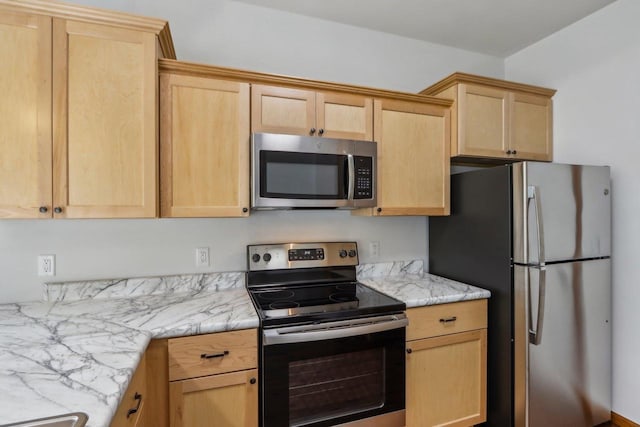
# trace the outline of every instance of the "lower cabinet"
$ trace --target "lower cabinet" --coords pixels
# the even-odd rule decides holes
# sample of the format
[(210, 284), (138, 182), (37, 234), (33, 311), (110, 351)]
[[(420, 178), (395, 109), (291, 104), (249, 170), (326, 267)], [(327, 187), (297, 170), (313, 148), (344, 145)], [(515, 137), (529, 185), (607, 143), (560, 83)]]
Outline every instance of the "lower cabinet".
[(258, 427), (258, 417), (257, 329), (251, 329), (169, 339), (167, 344), (169, 427), (203, 427), (207, 426), (226, 427)]
[(258, 427), (258, 373), (257, 368), (258, 352), (257, 348), (258, 336), (257, 328), (232, 331), (176, 338), (152, 340), (146, 352), (147, 371), (147, 384), (149, 397), (145, 418), (147, 427)]
[(484, 422), (486, 418), (486, 389), (487, 309), (486, 300), (471, 301), (408, 309), (409, 325), (407, 330), (406, 401), (406, 427), (455, 426), (470, 426)]
[(113, 418), (110, 427), (139, 427), (152, 426), (146, 420), (147, 385), (146, 380), (146, 364), (144, 355), (137, 369)]
[(249, 427), (258, 425), (258, 404), (257, 369), (242, 371), (171, 382), (169, 388), (170, 412), (170, 425), (174, 427), (204, 427), (213, 425), (223, 427)]

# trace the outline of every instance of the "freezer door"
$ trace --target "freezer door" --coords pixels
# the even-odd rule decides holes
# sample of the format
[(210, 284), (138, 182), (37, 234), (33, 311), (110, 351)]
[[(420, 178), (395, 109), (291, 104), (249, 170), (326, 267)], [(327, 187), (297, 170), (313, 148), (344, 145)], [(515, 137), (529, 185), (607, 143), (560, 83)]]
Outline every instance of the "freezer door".
[(557, 261), (585, 259), (610, 256), (611, 247), (610, 230), (611, 226), (610, 175), (609, 166), (586, 166), (530, 162), (513, 164), (512, 171), (513, 175), (514, 263), (539, 264)]
[(543, 268), (515, 266), (516, 286), (520, 291), (515, 294), (522, 302), (516, 306), (516, 356), (515, 367), (520, 370), (520, 382), (516, 381), (516, 401), (520, 406), (516, 411), (516, 426), (541, 427), (555, 426), (590, 427), (610, 420), (611, 402), (611, 273), (609, 259), (593, 260), (549, 265)]

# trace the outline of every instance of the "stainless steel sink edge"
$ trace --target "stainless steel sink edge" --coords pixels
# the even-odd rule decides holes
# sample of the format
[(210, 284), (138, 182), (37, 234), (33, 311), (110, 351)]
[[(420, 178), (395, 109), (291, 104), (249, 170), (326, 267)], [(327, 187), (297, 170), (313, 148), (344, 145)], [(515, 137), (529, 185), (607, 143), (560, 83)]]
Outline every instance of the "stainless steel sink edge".
[(80, 412), (73, 413), (70, 413), (54, 416), (8, 424), (0, 425), (0, 427), (84, 427), (88, 420), (87, 414)]

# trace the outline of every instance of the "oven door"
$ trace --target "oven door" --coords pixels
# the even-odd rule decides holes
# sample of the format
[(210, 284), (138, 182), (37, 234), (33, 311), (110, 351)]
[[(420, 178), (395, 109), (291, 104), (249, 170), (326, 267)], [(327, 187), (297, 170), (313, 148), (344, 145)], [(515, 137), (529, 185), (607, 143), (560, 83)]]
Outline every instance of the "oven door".
[(388, 415), (391, 421), (384, 421), (387, 426), (404, 426), (405, 390), (405, 329), (407, 322), (404, 314), (394, 315), (302, 326), (268, 329), (263, 332), (262, 360), (261, 421), (263, 427), (303, 426), (308, 427), (332, 426), (372, 417)]
[(292, 135), (266, 134), (254, 134), (252, 141), (252, 207), (258, 209), (293, 208), (355, 208), (375, 205), (375, 192), (374, 188), (376, 143), (372, 142), (333, 139)]

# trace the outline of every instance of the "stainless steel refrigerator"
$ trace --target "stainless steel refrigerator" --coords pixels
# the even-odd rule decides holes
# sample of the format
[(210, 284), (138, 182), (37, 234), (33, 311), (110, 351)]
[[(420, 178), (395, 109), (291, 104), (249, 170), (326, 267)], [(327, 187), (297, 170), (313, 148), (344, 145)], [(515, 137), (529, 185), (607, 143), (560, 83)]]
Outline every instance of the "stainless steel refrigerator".
[(611, 247), (610, 176), (608, 167), (523, 162), (460, 173), (451, 176), (451, 216), (429, 218), (429, 269), (431, 273), (482, 287), (492, 292), (488, 308), (487, 425), (499, 427), (593, 426), (610, 420), (611, 384)]

